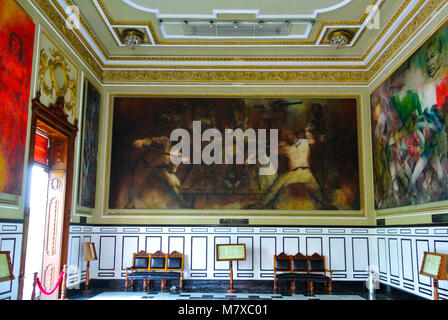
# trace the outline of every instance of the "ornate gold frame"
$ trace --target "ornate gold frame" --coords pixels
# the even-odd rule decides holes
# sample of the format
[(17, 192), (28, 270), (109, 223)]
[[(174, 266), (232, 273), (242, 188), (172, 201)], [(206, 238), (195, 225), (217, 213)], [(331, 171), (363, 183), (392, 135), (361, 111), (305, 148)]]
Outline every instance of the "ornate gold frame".
[(223, 98), (247, 97), (254, 98), (276, 98), (280, 97), (285, 98), (339, 98), (356, 99), (358, 146), (359, 193), (360, 199), (360, 210), (340, 210), (334, 211), (312, 210), (207, 210), (183, 209), (109, 209), (109, 203), (110, 183), (102, 184), (106, 187), (103, 191), (103, 217), (127, 217), (131, 216), (140, 217), (147, 217), (164, 216), (169, 217), (178, 216), (187, 217), (196, 216), (200, 217), (209, 216), (217, 217), (224, 216), (251, 217), (261, 217), (265, 218), (276, 217), (289, 217), (306, 218), (311, 217), (334, 218), (346, 218), (350, 217), (359, 218), (367, 218), (367, 211), (365, 199), (364, 155), (362, 135), (362, 94), (352, 94), (340, 95), (324, 94), (320, 95), (316, 94), (309, 95), (303, 94), (298, 95), (286, 94), (208, 94), (204, 95), (196, 94), (149, 94), (109, 93), (107, 97), (108, 101), (107, 118), (111, 120), (107, 122), (106, 131), (106, 158), (104, 170), (104, 181), (110, 181), (111, 155), (111, 144), (113, 125), (113, 116), (114, 98), (119, 97), (143, 97), (162, 98), (166, 97), (187, 98), (204, 98), (208, 97)]
[[(67, 58), (63, 52), (59, 49), (45, 32), (41, 32), (41, 36), (44, 36), (55, 49), (49, 47), (50, 58), (46, 53), (44, 48), (41, 48), (40, 53), (38, 77), (38, 84), (40, 89), (44, 94), (56, 99), (62, 96), (65, 100), (67, 93), (69, 93), (69, 97), (68, 101), (65, 101), (65, 107), (67, 111), (74, 113), (74, 118), (76, 118), (77, 94), (77, 86), (78, 70), (73, 62)], [(58, 87), (58, 77), (57, 72), (61, 72), (63, 85)], [(72, 71), (70, 64), (76, 73), (75, 79), (70, 79), (69, 73)], [(47, 81), (47, 74), (49, 77), (50, 85)]]

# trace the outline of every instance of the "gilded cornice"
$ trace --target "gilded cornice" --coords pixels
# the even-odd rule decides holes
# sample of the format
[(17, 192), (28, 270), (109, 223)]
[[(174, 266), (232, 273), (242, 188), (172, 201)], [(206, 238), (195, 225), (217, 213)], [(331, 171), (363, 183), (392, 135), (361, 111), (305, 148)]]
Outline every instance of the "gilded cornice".
[(102, 75), (103, 69), (84, 45), (87, 41), (82, 42), (73, 31), (73, 30), (66, 27), (66, 22), (48, 0), (33, 0), (35, 4), (39, 7), (41, 12), (47, 16), (49, 22), (58, 30), (60, 34), (72, 47), (97, 76), (102, 79)]
[[(424, 5), (420, 12), (411, 20), (407, 26), (404, 25), (409, 21), (405, 21), (396, 29), (400, 31), (388, 49), (382, 53), (377, 61), (372, 66), (369, 70), (369, 81), (373, 80), (375, 76), (379, 73), (388, 62), (393, 60), (400, 51), (418, 31), (422, 29), (430, 18), (441, 8), (448, 3), (448, 0), (429, 0)], [(410, 14), (411, 17), (419, 9), (415, 8)], [(406, 58), (407, 59), (414, 52), (409, 52)], [(425, 41), (432, 35), (432, 34), (426, 37)], [(379, 51), (382, 52), (383, 48)]]
[(249, 82), (252, 84), (260, 84), (269, 83), (273, 84), (292, 83), (337, 83), (344, 82), (363, 83), (368, 80), (365, 76), (366, 72), (338, 71), (171, 71), (159, 70), (155, 71), (137, 70), (106, 70), (103, 74), (103, 80), (105, 83), (116, 82), (178, 82), (201, 83), (214, 83), (221, 82), (225, 83), (242, 82)]
[[(274, 85), (289, 84), (335, 84), (339, 83), (365, 85), (369, 84), (388, 62), (392, 60), (409, 41), (448, 0), (431, 0), (423, 1), (407, 14), (408, 19), (413, 16), (413, 20), (405, 19), (390, 38), (393, 42), (387, 41), (374, 57), (369, 64), (363, 67), (358, 66), (312, 67), (318, 70), (299, 70), (307, 66), (294, 67), (290, 66), (280, 67), (269, 65), (269, 61), (290, 61), (298, 58), (250, 58), (251, 61), (265, 61), (267, 66), (242, 66), (240, 70), (226, 70), (226, 67), (216, 66), (146, 66), (155, 70), (135, 70), (136, 66), (129, 65), (123, 66), (116, 66), (105, 65), (100, 62), (95, 52), (80, 34), (75, 34), (72, 30), (67, 28), (64, 20), (53, 5), (47, 0), (33, 0), (45, 14), (54, 26), (99, 78), (105, 83), (218, 83), (229, 84), (236, 82), (255, 84), (270, 84)], [(173, 57), (167, 60), (185, 61), (184, 58)], [(194, 60), (213, 61), (213, 58), (199, 58)], [(331, 59), (327, 61), (340, 61), (340, 58)], [(302, 59), (312, 61), (313, 57)], [(193, 67), (197, 70), (187, 70)], [(245, 61), (244, 59), (234, 58), (238, 60)], [(161, 67), (165, 70), (156, 70)], [(345, 68), (339, 71), (338, 68)]]
[[(321, 23), (318, 31), (317, 31), (313, 40), (298, 40), (290, 41), (279, 40), (271, 41), (273, 40), (265, 41), (220, 41), (219, 43), (223, 45), (274, 45), (272, 44), (281, 45), (291, 45), (304, 44), (311, 45), (316, 44), (319, 36), (324, 28), (340, 25), (350, 26), (354, 26), (358, 27), (364, 23), (369, 13), (365, 11), (361, 18), (357, 21), (343, 21), (325, 22)], [(180, 42), (178, 41), (166, 41), (159, 39), (156, 33), (152, 21), (136, 21), (114, 20), (104, 4), (102, 0), (98, 0), (98, 4), (109, 23), (115, 26), (127, 26), (131, 25), (138, 26), (147, 26), (155, 43), (155, 44), (176, 45), (183, 45), (187, 44), (192, 45), (197, 45), (212, 44), (212, 42), (208, 40), (198, 41), (185, 40)], [(98, 10), (95, 5), (95, 8), (99, 16), (103, 21), (106, 26), (107, 24)], [(369, 5), (372, 6), (376, 5), (377, 0), (371, 0)], [(384, 4), (385, 0), (381, 0), (379, 4), (379, 9)], [(407, 5), (411, 0), (406, 0)], [(364, 32), (365, 28), (361, 31)], [(120, 38), (119, 34), (116, 35)]]

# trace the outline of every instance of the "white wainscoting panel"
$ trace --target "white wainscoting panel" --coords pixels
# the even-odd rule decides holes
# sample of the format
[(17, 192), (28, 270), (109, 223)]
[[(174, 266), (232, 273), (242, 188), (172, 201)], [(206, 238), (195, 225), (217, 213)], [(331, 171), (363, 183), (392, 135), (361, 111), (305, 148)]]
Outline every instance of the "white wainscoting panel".
[(13, 266), (13, 273), (16, 279), (12, 281), (0, 282), (0, 300), (17, 300), (18, 282), (19, 271), (20, 267), (21, 251), (22, 234), (23, 224), (17, 223), (0, 222), (0, 251), (10, 251), (10, 255)]
[[(421, 227), (348, 228), (340, 227), (234, 227), (188, 226), (169, 227), (165, 226), (113, 226), (88, 226), (72, 225), (70, 234), (69, 263), (74, 266), (73, 270), (79, 270), (78, 274), (70, 274), (69, 284), (74, 285), (85, 280), (84, 241), (95, 241), (100, 260), (91, 263), (91, 271), (90, 275), (92, 279), (124, 279), (124, 269), (131, 264), (132, 253), (142, 250), (152, 253), (158, 250), (169, 252), (174, 250), (184, 253), (185, 259), (184, 279), (228, 279), (229, 263), (216, 261), (216, 244), (246, 243), (247, 253), (247, 260), (234, 263), (234, 280), (268, 280), (273, 278), (273, 255), (282, 252), (289, 254), (301, 253), (310, 255), (317, 252), (326, 256), (327, 267), (334, 271), (333, 275), (334, 281), (365, 281), (367, 274), (366, 270), (369, 265), (378, 267), (381, 283), (389, 285), (429, 299), (433, 297), (432, 283), (428, 277), (419, 274), (424, 251), (430, 251), (448, 254), (448, 227), (435, 226)], [(440, 281), (440, 299), (448, 299), (448, 281)], [(16, 247), (20, 242), (20, 230), (16, 236)], [(3, 238), (14, 238), (12, 231)], [(11, 240), (7, 240), (4, 245), (11, 246)]]
[(73, 270), (79, 268), (79, 275), (70, 275), (68, 283), (73, 286), (85, 279), (85, 267), (83, 245), (86, 240), (95, 242), (99, 260), (91, 263), (90, 279), (124, 279), (125, 268), (132, 263), (132, 254), (141, 250), (152, 253), (158, 250), (168, 253), (175, 250), (184, 253), (184, 279), (204, 279), (211, 280), (229, 279), (229, 263), (216, 261), (216, 244), (246, 243), (247, 257), (245, 261), (233, 262), (234, 280), (273, 280), (273, 256), (282, 252), (289, 254), (301, 253), (311, 255), (316, 252), (325, 255), (327, 266), (334, 270), (333, 278), (339, 280), (364, 280), (367, 276), (366, 269), (369, 264), (376, 264), (376, 252), (371, 245), (375, 242), (375, 228), (285, 227), (228, 227), (206, 226), (90, 226), (72, 225), (70, 233), (69, 264), (74, 265)]
[[(434, 295), (431, 278), (419, 274), (423, 257), (425, 251), (448, 254), (448, 227), (434, 226), (420, 227), (392, 227), (378, 228), (374, 229), (376, 240), (371, 243), (375, 247), (376, 255), (378, 259), (381, 282), (389, 285), (428, 299), (432, 299)], [(440, 299), (448, 300), (448, 281), (439, 281), (439, 291)]]

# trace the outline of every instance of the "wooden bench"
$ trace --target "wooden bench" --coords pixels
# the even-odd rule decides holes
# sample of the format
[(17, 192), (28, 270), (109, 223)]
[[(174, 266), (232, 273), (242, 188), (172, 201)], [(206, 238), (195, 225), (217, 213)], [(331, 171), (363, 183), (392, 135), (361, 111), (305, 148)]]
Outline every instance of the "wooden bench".
[(143, 291), (150, 287), (150, 280), (161, 280), (161, 289), (163, 292), (166, 288), (167, 280), (179, 280), (179, 290), (182, 291), (183, 287), (184, 254), (174, 251), (169, 254), (164, 254), (161, 250), (149, 255), (146, 251), (141, 251), (138, 253), (133, 253), (133, 265), (126, 269), (125, 288), (127, 289), (129, 285), (128, 281), (131, 281), (132, 288), (134, 284), (134, 280), (143, 280)]
[(277, 292), (278, 284), (278, 280), (285, 280), (290, 281), (290, 290), (294, 295), (296, 288), (296, 281), (305, 282), (307, 283), (307, 294), (312, 295), (314, 294), (314, 283), (319, 282), (324, 283), (324, 290), (330, 293), (332, 292), (332, 271), (325, 268), (325, 257), (315, 253), (311, 256), (306, 256), (299, 253), (295, 255), (288, 255), (282, 252), (278, 255), (274, 255), (274, 293)]

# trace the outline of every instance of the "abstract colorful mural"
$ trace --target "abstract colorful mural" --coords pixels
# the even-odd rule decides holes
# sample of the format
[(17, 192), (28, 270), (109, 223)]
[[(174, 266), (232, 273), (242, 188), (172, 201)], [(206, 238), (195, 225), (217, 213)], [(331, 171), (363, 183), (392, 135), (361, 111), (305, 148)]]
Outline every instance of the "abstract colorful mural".
[(377, 209), (383, 209), (409, 205), (423, 204), (437, 201), (448, 200), (447, 179), (448, 168), (447, 147), (448, 73), (448, 24), (437, 32), (401, 66), (371, 95), (375, 197), (375, 204)]
[(0, 192), (19, 196), (22, 192), (22, 186), (27, 128), (28, 111), (30, 91), (30, 82), (34, 42), (35, 26), (33, 22), (14, 0), (1, 0), (0, 5), (0, 120)]
[(80, 205), (86, 207), (91, 208), (95, 207), (96, 176), (97, 170), (97, 161), (98, 141), (99, 127), (100, 105), (101, 96), (97, 89), (87, 80), (85, 83), (85, 98), (82, 139), (83, 150), (82, 155), (82, 169), (80, 177)]
[[(239, 209), (276, 210), (360, 210), (358, 158), (357, 113), (357, 99), (265, 98), (180, 98), (116, 97), (114, 101), (110, 176), (109, 209), (189, 209), (224, 210)], [(169, 159), (175, 142), (169, 140), (173, 130), (181, 128), (194, 136), (195, 126), (199, 121), (203, 132), (211, 128), (218, 135), (209, 140), (220, 144), (218, 136), (224, 136), (228, 130), (258, 131), (276, 129), (278, 136), (278, 169), (274, 174), (260, 175), (259, 163), (250, 163), (248, 148), (245, 162), (241, 164), (217, 163), (175, 164)], [(212, 144), (203, 140), (198, 143), (204, 151)], [(270, 135), (265, 145), (272, 143), (273, 139)], [(250, 140), (244, 140), (247, 146)]]

